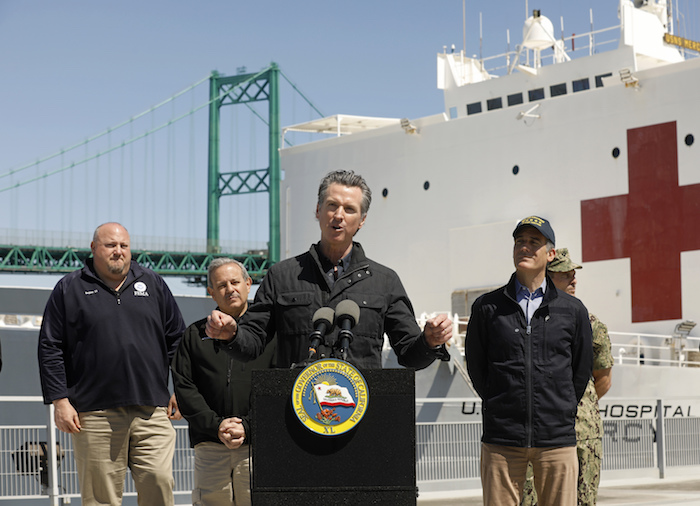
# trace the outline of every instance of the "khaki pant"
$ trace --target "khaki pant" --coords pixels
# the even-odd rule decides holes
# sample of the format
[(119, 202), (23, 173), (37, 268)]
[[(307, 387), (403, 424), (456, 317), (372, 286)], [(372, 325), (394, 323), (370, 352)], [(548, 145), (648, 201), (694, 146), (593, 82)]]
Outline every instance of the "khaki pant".
[[(597, 503), (597, 494), (600, 480), (601, 466), (603, 453), (602, 444), (602, 439), (596, 437), (595, 439), (581, 440), (577, 441), (577, 452), (579, 469), (578, 473), (577, 502), (577, 506), (595, 506)], [(524, 496), (520, 506), (533, 506), (537, 505), (537, 495), (534, 490), (532, 466), (529, 465), (524, 490)]]
[(483, 501), (485, 506), (518, 506), (522, 498), (528, 463), (532, 462), (534, 473), (534, 483), (540, 506), (575, 506), (578, 474), (578, 463), (575, 446), (547, 448), (524, 448), (493, 445), (482, 443), (481, 450), (481, 476), (483, 491)]
[(234, 450), (228, 449), (222, 444), (211, 442), (203, 442), (195, 445), (195, 464), (194, 479), (195, 487), (192, 493), (193, 506), (251, 506), (250, 489), (250, 468), (249, 445), (245, 444)]
[(127, 465), (131, 470), (140, 506), (170, 506), (174, 505), (172, 463), (175, 446), (175, 430), (167, 416), (166, 407), (140, 406), (128, 406), (80, 413), (81, 431), (73, 436), (73, 445), (81, 492), (82, 504), (86, 506), (121, 504)]

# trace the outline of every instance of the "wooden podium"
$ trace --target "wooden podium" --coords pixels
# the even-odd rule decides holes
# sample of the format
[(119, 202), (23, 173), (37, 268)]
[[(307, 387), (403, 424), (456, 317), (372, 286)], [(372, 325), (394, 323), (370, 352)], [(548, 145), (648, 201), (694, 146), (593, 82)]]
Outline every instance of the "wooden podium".
[(414, 371), (410, 369), (390, 369), (360, 370), (368, 386), (369, 398), (365, 415), (355, 427), (343, 434), (332, 436), (319, 435), (302, 424), (293, 411), (291, 394), (294, 383), (301, 370), (268, 369), (252, 371), (251, 430), (252, 470), (251, 489), (253, 506), (282, 505), (390, 505), (415, 505), (417, 495), (415, 462), (415, 406)]

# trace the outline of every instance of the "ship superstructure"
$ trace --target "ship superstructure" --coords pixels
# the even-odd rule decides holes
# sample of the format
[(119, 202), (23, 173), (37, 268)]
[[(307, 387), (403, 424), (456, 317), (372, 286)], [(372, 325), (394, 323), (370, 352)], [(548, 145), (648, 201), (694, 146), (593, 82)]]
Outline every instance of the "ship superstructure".
[[(666, 1), (620, 1), (620, 26), (568, 39), (555, 39), (550, 21), (537, 11), (525, 22), (523, 43), (509, 54), (483, 60), (445, 51), (438, 55), (438, 87), (444, 90), (445, 109), (434, 116), (393, 120), (337, 116), (288, 128), (292, 130), (327, 132), (336, 136), (282, 150), (282, 256), (303, 252), (319, 235), (311, 217), (317, 182), (329, 169), (352, 169), (366, 177), (375, 194), (368, 220), (357, 238), (372, 257), (398, 271), (418, 312), (444, 310), (466, 315), (475, 296), (506, 281), (513, 269), (511, 232), (517, 220), (533, 213), (549, 218), (557, 234), (557, 246), (568, 246), (574, 257), (584, 261), (577, 293), (612, 330), (669, 333), (680, 320), (697, 318), (700, 296), (694, 288), (700, 281), (700, 186), (700, 153), (694, 140), (698, 133), (700, 59), (691, 57), (694, 44), (671, 34)], [(616, 49), (608, 40), (617, 35)]]

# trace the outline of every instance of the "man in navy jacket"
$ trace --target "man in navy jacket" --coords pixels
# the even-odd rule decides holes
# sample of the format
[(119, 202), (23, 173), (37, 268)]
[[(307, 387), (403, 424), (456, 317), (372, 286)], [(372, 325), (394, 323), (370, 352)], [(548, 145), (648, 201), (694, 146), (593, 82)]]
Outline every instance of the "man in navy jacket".
[(176, 432), (168, 418), (181, 418), (173, 396), (168, 393), (169, 364), (185, 327), (181, 314), (169, 289), (160, 276), (131, 260), (129, 233), (119, 223), (106, 223), (96, 228), (91, 245), (92, 256), (81, 270), (70, 273), (58, 282), (47, 303), (40, 332), (38, 353), (42, 388), (45, 402), (54, 404), (56, 426), (72, 436), (83, 505), (120, 504), (127, 465), (131, 469), (141, 505), (170, 505), (174, 504), (172, 466)]
[(520, 221), (515, 230), (513, 256), (516, 270), (507, 285), (478, 298), (473, 305), (466, 336), (466, 362), (473, 385), (482, 399), (483, 432), (481, 455), (481, 475), (485, 504), (519, 505), (529, 461), (533, 464), (536, 491), (542, 505), (575, 506), (578, 465), (576, 451), (575, 417), (578, 403), (585, 390), (592, 370), (592, 336), (587, 310), (579, 300), (557, 289), (546, 274), (547, 263), (554, 258), (555, 235), (548, 221), (534, 215)]

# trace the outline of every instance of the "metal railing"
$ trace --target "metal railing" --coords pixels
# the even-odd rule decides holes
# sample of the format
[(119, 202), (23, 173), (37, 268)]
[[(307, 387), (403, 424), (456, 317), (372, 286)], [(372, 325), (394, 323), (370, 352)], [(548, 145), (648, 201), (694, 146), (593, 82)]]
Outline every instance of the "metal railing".
[(680, 335), (666, 335), (622, 332), (609, 332), (612, 343), (612, 354), (617, 364), (658, 365), (684, 367), (700, 367), (700, 338)]
[(481, 422), (454, 422), (452, 423), (421, 423), (416, 425), (416, 469), (418, 482), (457, 480), (479, 476), (481, 426)]
[(611, 471), (641, 469), (654, 469), (658, 464), (655, 444), (655, 425), (651, 419), (637, 419), (633, 420), (603, 420), (604, 429), (603, 448), (604, 456), (602, 466), (603, 471)]
[[(568, 57), (572, 59), (585, 56), (589, 56), (602, 51), (606, 51), (619, 43), (619, 33), (621, 25), (595, 30), (587, 33), (577, 34), (567, 37), (563, 37), (557, 40)], [(517, 46), (515, 50), (482, 59), (482, 65), (490, 74), (501, 75), (506, 71), (512, 72), (514, 65), (523, 64), (530, 66), (534, 63), (535, 57), (530, 50)], [(541, 65), (554, 64), (556, 60), (556, 50), (549, 48), (541, 56)], [(597, 40), (595, 36), (605, 36), (605, 40)]]
[[(19, 500), (42, 499), (58, 506), (60, 499), (79, 497), (79, 488), (73, 453), (71, 436), (58, 431), (54, 426), (52, 408), (47, 409), (48, 425), (12, 425), (0, 426), (0, 504), (17, 504)], [(651, 418), (604, 420), (603, 457), (603, 472), (646, 470), (664, 478), (668, 468), (700, 466), (700, 417), (663, 418), (662, 401), (657, 399), (657, 417)], [(473, 487), (474, 480), (479, 478), (481, 422), (477, 421), (416, 423), (416, 469), (418, 486), (425, 489), (436, 483), (451, 483), (449, 490)], [(173, 468), (176, 496), (189, 496), (193, 487), (194, 451), (190, 448), (185, 425), (177, 424), (176, 429), (177, 437)], [(0, 410), (4, 402), (42, 402), (40, 397), (0, 397)], [(125, 497), (137, 495), (128, 470), (124, 492)], [(429, 400), (437, 402), (450, 402), (449, 398)]]
[[(656, 334), (625, 332), (609, 332), (612, 346), (612, 354), (617, 364), (688, 367), (700, 367), (700, 337), (677, 334)], [(430, 313), (422, 313), (417, 318), (418, 325), (423, 328), (427, 320), (439, 314), (447, 314), (453, 323), (453, 337), (447, 346), (454, 346), (460, 354), (464, 357), (466, 328), (470, 318), (446, 311), (437, 311)], [(389, 342), (385, 339), (385, 348), (390, 347)]]
[[(48, 405), (46, 411), (48, 425), (8, 425), (0, 426), (0, 502), (34, 499), (48, 499), (52, 505), (58, 505), (60, 499), (75, 498), (80, 497), (77, 469), (73, 455), (72, 436), (60, 431), (55, 427), (53, 405)], [(174, 425), (176, 432), (176, 446), (173, 460), (174, 492), (176, 496), (189, 496), (194, 486), (194, 451), (190, 448), (186, 424)], [(0, 396), (0, 406), (17, 403), (43, 404), (43, 398), (36, 396)], [(131, 472), (127, 468), (123, 496), (128, 497), (137, 495)]]

